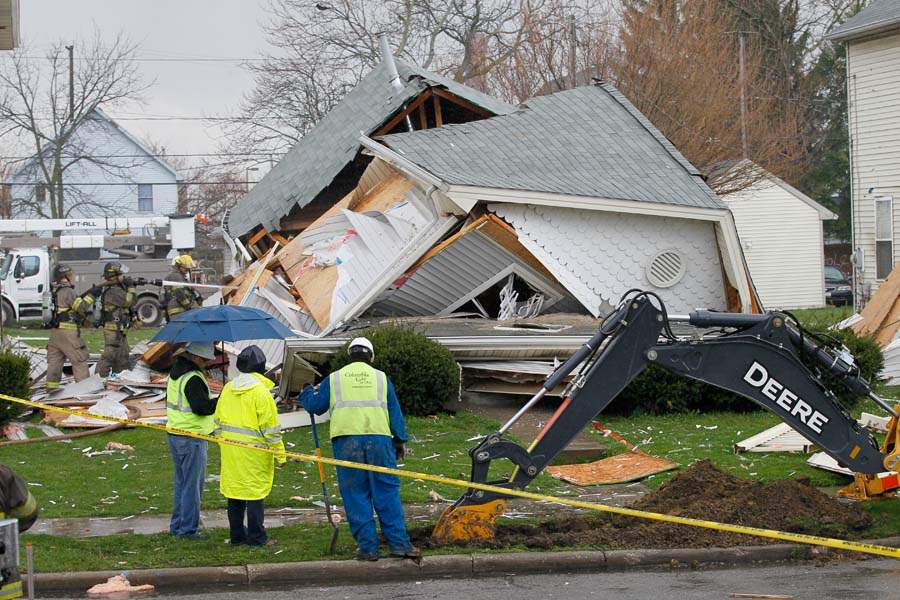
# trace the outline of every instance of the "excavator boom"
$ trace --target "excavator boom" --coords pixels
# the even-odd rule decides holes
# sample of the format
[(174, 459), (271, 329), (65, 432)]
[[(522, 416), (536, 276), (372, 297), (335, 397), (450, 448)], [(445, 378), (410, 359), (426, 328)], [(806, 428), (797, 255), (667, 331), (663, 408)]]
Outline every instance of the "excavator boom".
[[(627, 295), (590, 340), (548, 378), (541, 390), (496, 432), (485, 437), (469, 453), (472, 462), (470, 481), (514, 489), (524, 489), (624, 388), (652, 363), (675, 374), (708, 383), (745, 397), (773, 413), (842, 464), (869, 481), (898, 462), (893, 441), (880, 448), (869, 431), (860, 426), (819, 379), (823, 372), (837, 378), (856, 395), (871, 398), (896, 418), (897, 411), (872, 392), (846, 348), (834, 351), (781, 312), (754, 315), (697, 311), (685, 316), (669, 316), (660, 298), (651, 292), (635, 291)], [(493, 539), (496, 520), (504, 511), (506, 495), (470, 489), (441, 515), (432, 536), (443, 542)], [(522, 415), (577, 369), (562, 403), (527, 449), (503, 436)], [(501, 481), (487, 481), (490, 464), (497, 459), (507, 459), (515, 465), (511, 478)], [(675, 336), (669, 323), (679, 320), (708, 332), (686, 340)]]

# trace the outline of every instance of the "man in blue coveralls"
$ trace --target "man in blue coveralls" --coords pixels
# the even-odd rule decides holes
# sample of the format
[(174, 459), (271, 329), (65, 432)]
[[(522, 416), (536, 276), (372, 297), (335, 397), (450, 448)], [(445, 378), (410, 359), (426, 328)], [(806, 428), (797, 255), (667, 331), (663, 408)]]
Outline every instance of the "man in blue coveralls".
[[(370, 366), (375, 354), (372, 344), (367, 338), (356, 338), (349, 345), (350, 364), (331, 374), (316, 387), (306, 386), (299, 397), (306, 411), (320, 415), (331, 409), (330, 434), (335, 458), (378, 466), (396, 468), (396, 460), (404, 456), (407, 437), (404, 418), (393, 385), (384, 373)], [(379, 518), (382, 534), (386, 538), (391, 556), (420, 560), (422, 552), (411, 544), (406, 528), (404, 514), (399, 494), (400, 482), (397, 476), (337, 466), (337, 478), (351, 532), (358, 545), (357, 560), (378, 561), (380, 544), (373, 516), (373, 507)]]

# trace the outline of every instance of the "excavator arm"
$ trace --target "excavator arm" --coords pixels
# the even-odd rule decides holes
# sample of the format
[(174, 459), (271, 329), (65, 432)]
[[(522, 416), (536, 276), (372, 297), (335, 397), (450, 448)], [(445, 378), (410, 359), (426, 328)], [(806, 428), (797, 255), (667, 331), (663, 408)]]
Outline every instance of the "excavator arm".
[[(597, 334), (549, 377), (539, 392), (496, 432), (487, 436), (469, 451), (472, 463), (471, 481), (515, 489), (525, 488), (547, 465), (649, 365), (654, 364), (668, 371), (734, 392), (769, 410), (839, 462), (865, 478), (896, 467), (898, 456), (892, 440), (880, 448), (871, 434), (853, 419), (820, 380), (822, 372), (834, 376), (856, 395), (871, 398), (896, 418), (897, 412), (872, 391), (845, 348), (832, 352), (815, 336), (781, 312), (753, 315), (698, 311), (682, 316), (668, 315), (660, 298), (651, 292), (632, 291), (624, 297), (615, 311), (603, 322)], [(496, 518), (504, 512), (507, 495), (469, 489), (456, 503), (444, 511), (435, 528), (434, 537), (445, 542), (493, 538)], [(562, 403), (527, 449), (503, 436), (524, 413), (577, 369)], [(487, 481), (491, 462), (503, 458), (514, 464), (512, 476), (501, 481)], [(672, 331), (671, 322), (683, 322), (699, 328), (697, 337), (679, 338)]]

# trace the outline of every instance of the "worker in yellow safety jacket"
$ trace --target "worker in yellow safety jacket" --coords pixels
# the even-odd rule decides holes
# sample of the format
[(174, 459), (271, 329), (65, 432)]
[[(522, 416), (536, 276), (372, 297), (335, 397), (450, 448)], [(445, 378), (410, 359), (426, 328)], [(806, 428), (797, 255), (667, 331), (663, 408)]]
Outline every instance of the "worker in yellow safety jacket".
[(216, 435), (222, 438), (278, 451), (280, 456), (229, 445), (220, 445), (221, 463), (220, 490), (227, 500), (227, 511), (230, 529), (230, 544), (235, 545), (246, 544), (252, 546), (273, 545), (275, 541), (268, 538), (264, 525), (264, 500), (269, 494), (273, 484), (275, 463), (286, 463), (285, 450), (274, 399), (270, 391), (275, 384), (263, 375), (266, 363), (265, 355), (258, 346), (250, 345), (240, 353), (236, 365), (241, 374), (225, 385), (220, 396), (215, 413)]
[[(38, 517), (38, 507), (35, 499), (29, 491), (23, 479), (11, 469), (5, 465), (0, 464), (0, 520), (7, 519), (18, 519), (18, 532), (24, 532), (32, 526)], [(23, 597), (21, 578), (15, 565), (5, 565), (0, 574), (0, 600), (4, 600)]]
[(204, 370), (206, 366), (215, 356), (213, 345), (192, 342), (176, 352), (176, 359), (169, 374), (166, 390), (168, 445), (174, 468), (174, 484), (173, 507), (169, 530), (172, 535), (187, 539), (200, 539), (200, 503), (206, 472), (208, 449), (208, 441), (185, 435), (181, 432), (209, 435), (215, 429), (213, 416), (217, 402), (211, 397)]

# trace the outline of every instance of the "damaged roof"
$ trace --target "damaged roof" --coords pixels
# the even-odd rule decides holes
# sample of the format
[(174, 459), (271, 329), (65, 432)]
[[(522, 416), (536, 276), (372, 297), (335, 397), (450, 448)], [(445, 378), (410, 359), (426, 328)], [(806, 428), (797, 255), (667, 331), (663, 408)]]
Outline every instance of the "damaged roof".
[(380, 138), (392, 149), (449, 184), (659, 203), (704, 208), (724, 209), (725, 205), (705, 183), (700, 172), (612, 85), (599, 83), (529, 100), (513, 113), (478, 121), (435, 129), (387, 135)]
[(260, 224), (270, 230), (277, 230), (279, 221), (296, 207), (306, 206), (321, 191), (329, 185), (345, 166), (353, 160), (360, 149), (359, 135), (372, 133), (423, 91), (430, 87), (440, 87), (494, 114), (505, 114), (514, 111), (515, 107), (452, 80), (400, 60), (395, 61), (405, 88), (400, 92), (393, 91), (385, 62), (380, 63), (286, 154), (253, 188), (232, 210), (228, 222), (229, 233), (233, 236), (243, 236)]
[(873, 35), (892, 29), (900, 27), (900, 0), (874, 0), (869, 6), (847, 20), (829, 33), (826, 37), (833, 41), (844, 41), (864, 36)]

